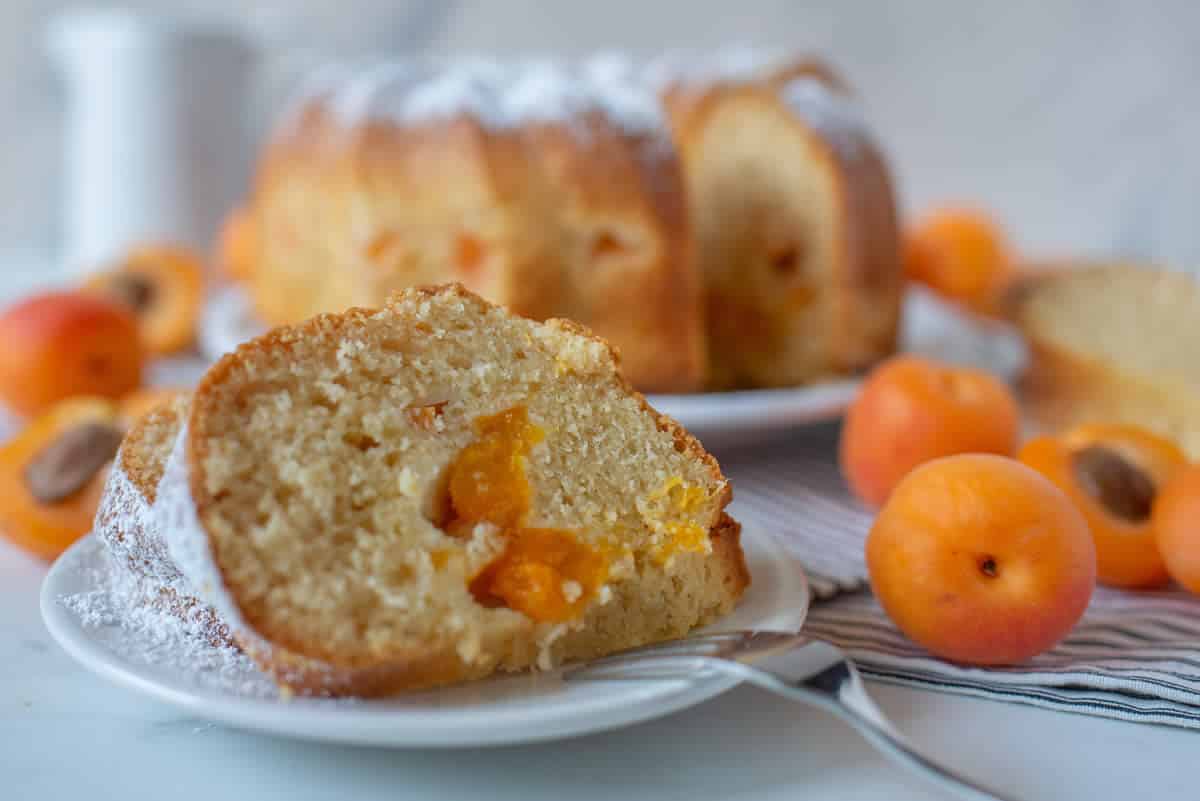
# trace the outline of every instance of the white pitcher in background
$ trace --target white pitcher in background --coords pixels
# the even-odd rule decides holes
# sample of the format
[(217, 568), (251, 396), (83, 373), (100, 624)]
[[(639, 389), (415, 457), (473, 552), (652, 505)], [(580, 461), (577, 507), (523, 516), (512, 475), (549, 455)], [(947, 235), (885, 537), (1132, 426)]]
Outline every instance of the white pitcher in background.
[(243, 193), (250, 153), (245, 102), (255, 62), (247, 39), (227, 29), (127, 11), (94, 9), (67, 11), (53, 19), (47, 29), (47, 51), (65, 79), (66, 99), (62, 241), (65, 266), (77, 274), (105, 266), (133, 244), (166, 240), (207, 249), (225, 211)]

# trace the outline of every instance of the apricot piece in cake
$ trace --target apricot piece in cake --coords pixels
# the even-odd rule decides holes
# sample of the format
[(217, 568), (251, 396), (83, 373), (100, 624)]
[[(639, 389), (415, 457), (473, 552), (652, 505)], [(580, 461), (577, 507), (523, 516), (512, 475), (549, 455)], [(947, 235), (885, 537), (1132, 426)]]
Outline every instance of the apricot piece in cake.
[(506, 606), (540, 622), (562, 622), (578, 617), (603, 582), (608, 570), (606, 560), (598, 550), (583, 544), (568, 530), (526, 527), (532, 492), (524, 464), (529, 450), (544, 439), (544, 430), (530, 422), (525, 407), (519, 406), (474, 421), (479, 438), (461, 451), (450, 465), (448, 483), (450, 519), (446, 523), (447, 531), (458, 536), (469, 536), (477, 523), (495, 525), (504, 544), (501, 554), (470, 580), (470, 591), (483, 606)]
[(87, 395), (116, 399), (138, 388), (141, 382), (144, 357), (136, 320), (124, 307), (107, 299), (85, 293), (68, 291), (47, 293), (29, 298), (8, 309), (0, 318), (0, 401), (20, 415), (31, 416), (47, 410), (57, 402), (74, 396)]
[(116, 405), (106, 400), (97, 398), (77, 398), (62, 402), (34, 421), (0, 449), (0, 532), (13, 542), (45, 559), (52, 559), (91, 528), (108, 468), (122, 440), (123, 429)]
[(203, 262), (189, 250), (174, 246), (156, 245), (140, 247), (129, 252), (117, 266), (90, 279), (87, 286), (125, 304), (137, 317), (145, 346), (154, 354), (169, 354), (188, 348), (193, 343), (203, 298)]

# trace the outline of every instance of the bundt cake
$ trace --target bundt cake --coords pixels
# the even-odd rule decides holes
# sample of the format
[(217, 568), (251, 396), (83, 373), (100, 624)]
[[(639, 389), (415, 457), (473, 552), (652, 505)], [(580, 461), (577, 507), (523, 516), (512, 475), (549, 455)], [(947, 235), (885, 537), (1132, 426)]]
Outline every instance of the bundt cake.
[(450, 67), (392, 63), (354, 70), (332, 67), (318, 74), (266, 150), (250, 207), (257, 261), (248, 278), (257, 309), (269, 324), (294, 323), (321, 312), (381, 303), (394, 289), (452, 279), (532, 320), (567, 316), (594, 329), (621, 349), (625, 371), (640, 389), (667, 392), (696, 390), (703, 384), (704, 358), (699, 281), (691, 262), (682, 184), (665, 117), (652, 90), (634, 83), (609, 81), (545, 62), (505, 66), (472, 60)]
[(380, 303), (395, 288), (454, 280), (526, 317), (568, 317), (589, 326), (620, 349), (625, 371), (635, 386), (650, 393), (792, 385), (857, 371), (893, 351), (897, 331), (901, 275), (895, 205), (885, 164), (842, 80), (821, 61), (733, 47), (701, 58), (671, 54), (643, 64), (618, 54), (601, 54), (573, 66), (469, 61), (451, 66), (404, 64), (328, 68), (315, 75), (266, 149), (248, 212), (256, 265), (247, 272), (258, 312), (271, 324), (296, 322), (319, 312)]
[(1050, 429), (1090, 422), (1119, 422), (1144, 426), (1179, 443), (1192, 458), (1200, 458), (1200, 368), (1193, 354), (1200, 337), (1200, 283), (1188, 275), (1134, 264), (1049, 264), (1031, 270), (1010, 289), (1005, 308), (1029, 345), (1029, 362), (1018, 384), (1023, 404), (1032, 421)]
[(902, 281), (897, 211), (885, 163), (854, 103), (831, 71), (814, 61), (797, 61), (758, 78), (717, 79), (700, 88), (689, 84), (672, 91), (675, 138), (684, 166), (697, 265), (704, 286), (710, 386), (716, 388), (789, 386), (862, 370), (894, 351), (898, 334)]
[(224, 357), (202, 378), (168, 462), (155, 505), (173, 560), (230, 625), (243, 648), (285, 687), (304, 693), (374, 695), (482, 677), (496, 671), (551, 665), (680, 635), (731, 610), (749, 582), (739, 543), (739, 526), (722, 511), (732, 494), (714, 459), (676, 423), (654, 412), (618, 371), (616, 352), (573, 321), (537, 322), (510, 314), (457, 285), (405, 290), (378, 309), (354, 309), (275, 329)]

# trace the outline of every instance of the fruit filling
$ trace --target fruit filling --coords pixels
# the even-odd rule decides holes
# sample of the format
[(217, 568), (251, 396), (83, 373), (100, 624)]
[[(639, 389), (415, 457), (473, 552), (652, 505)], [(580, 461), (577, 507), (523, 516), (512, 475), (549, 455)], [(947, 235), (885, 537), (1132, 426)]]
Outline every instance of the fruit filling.
[(448, 517), (443, 529), (454, 536), (468, 536), (476, 524), (488, 523), (499, 528), (505, 543), (504, 551), (470, 580), (469, 589), (478, 602), (485, 607), (508, 607), (538, 622), (563, 622), (579, 617), (607, 577), (607, 562), (598, 551), (578, 541), (573, 531), (525, 526), (530, 511), (532, 492), (525, 470), (527, 453), (544, 438), (544, 432), (529, 420), (526, 408), (517, 406), (492, 416), (481, 417), (474, 422), (478, 438), (460, 452), (448, 469)]

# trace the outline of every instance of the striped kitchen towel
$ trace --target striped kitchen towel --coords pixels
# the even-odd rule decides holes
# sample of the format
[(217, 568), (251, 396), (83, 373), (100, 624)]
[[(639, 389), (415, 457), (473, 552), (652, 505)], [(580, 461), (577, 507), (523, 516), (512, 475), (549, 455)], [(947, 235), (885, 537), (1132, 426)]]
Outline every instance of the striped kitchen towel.
[(972, 668), (942, 662), (905, 638), (891, 623), (868, 591), (862, 544), (871, 523), (871, 514), (849, 497), (836, 466), (836, 426), (821, 426), (778, 442), (718, 455), (735, 488), (734, 515), (746, 524), (774, 534), (806, 567), (816, 601), (805, 627), (809, 632), (843, 646), (871, 679), (1104, 717), (1200, 728), (1200, 599), (1177, 591), (1131, 593), (1098, 587), (1085, 617), (1060, 645), (1022, 666), (1007, 668)]

